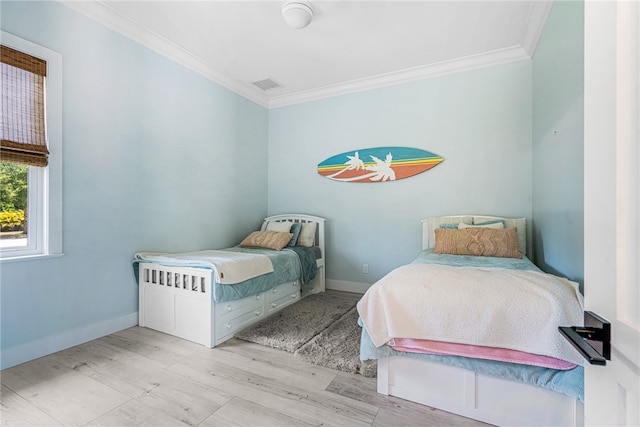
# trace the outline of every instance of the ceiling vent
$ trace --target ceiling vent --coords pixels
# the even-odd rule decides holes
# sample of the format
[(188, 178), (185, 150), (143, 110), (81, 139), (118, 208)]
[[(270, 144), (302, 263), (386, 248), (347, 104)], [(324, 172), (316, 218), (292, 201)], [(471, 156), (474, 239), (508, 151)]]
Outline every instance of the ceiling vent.
[(265, 91), (272, 89), (281, 87), (281, 85), (273, 80), (269, 78), (268, 78), (266, 79), (265, 79), (253, 82), (254, 85), (261, 89)]

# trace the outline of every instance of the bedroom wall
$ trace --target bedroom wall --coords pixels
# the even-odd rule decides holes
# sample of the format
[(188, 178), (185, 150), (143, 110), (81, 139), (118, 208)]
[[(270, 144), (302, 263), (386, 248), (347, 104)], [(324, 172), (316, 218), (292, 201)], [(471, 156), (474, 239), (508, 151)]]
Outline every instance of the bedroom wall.
[(1, 334), (2, 368), (137, 324), (137, 290), (130, 261), (136, 251), (176, 251), (223, 247), (237, 244), (248, 232), (258, 227), (267, 212), (267, 110), (78, 14), (56, 2), (1, 2), (1, 29), (63, 54), (63, 125), (64, 139), (63, 202), (63, 257), (1, 263)]
[(584, 95), (583, 65), (584, 51), (584, 3), (579, 1), (563, 1), (554, 3), (540, 39), (533, 60), (533, 231), (534, 261), (545, 271), (563, 276), (582, 284), (584, 276), (584, 187), (583, 183)]
[[(415, 258), (421, 248), (421, 219), (429, 216), (466, 213), (503, 215), (530, 218), (532, 210), (531, 191), (532, 164), (531, 141), (531, 63), (524, 62), (441, 77), (269, 110), (269, 214), (299, 212), (316, 214), (327, 218), (327, 270), (328, 286), (360, 292), (394, 268)], [(349, 183), (333, 181), (316, 174), (317, 164), (331, 156), (352, 150), (380, 146), (403, 146), (421, 148), (442, 156), (446, 160), (433, 169), (408, 179), (379, 183)], [(363, 274), (362, 264), (368, 264), (369, 274)]]

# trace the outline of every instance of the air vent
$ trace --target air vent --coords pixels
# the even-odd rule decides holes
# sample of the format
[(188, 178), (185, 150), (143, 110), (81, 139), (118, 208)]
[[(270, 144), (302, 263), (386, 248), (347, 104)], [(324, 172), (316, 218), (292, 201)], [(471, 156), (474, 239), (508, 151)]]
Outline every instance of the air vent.
[(276, 88), (281, 87), (281, 85), (269, 78), (266, 79), (253, 82), (253, 84), (257, 86), (259, 88), (265, 91)]

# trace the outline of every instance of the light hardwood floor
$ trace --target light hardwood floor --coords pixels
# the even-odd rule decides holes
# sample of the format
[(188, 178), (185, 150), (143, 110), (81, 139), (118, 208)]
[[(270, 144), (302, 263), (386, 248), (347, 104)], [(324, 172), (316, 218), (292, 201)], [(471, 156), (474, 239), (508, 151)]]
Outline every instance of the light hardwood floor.
[(348, 426), (480, 426), (485, 424), (403, 400), (376, 394), (376, 379), (335, 371), (301, 361), (289, 353), (234, 339), (212, 349), (145, 328), (135, 327), (5, 370), (1, 372), (1, 418), (3, 426)]

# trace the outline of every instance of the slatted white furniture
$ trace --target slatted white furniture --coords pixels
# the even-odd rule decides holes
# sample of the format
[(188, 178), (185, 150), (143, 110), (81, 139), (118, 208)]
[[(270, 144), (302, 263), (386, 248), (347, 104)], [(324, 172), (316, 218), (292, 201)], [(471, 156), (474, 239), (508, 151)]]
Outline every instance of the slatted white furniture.
[(273, 314), (303, 297), (311, 294), (325, 291), (325, 219), (316, 216), (297, 214), (286, 214), (265, 218), (262, 229), (271, 221), (283, 221), (307, 223), (313, 222), (317, 223), (315, 245), (319, 247), (320, 256), (316, 261), (318, 269), (315, 278), (306, 286), (302, 294), (299, 280), (279, 284), (265, 291), (234, 301), (215, 303), (213, 297), (213, 273), (209, 269), (168, 266), (152, 262), (142, 262), (138, 263), (139, 273), (139, 325), (153, 329), (198, 343), (211, 348), (233, 337), (236, 332)]

